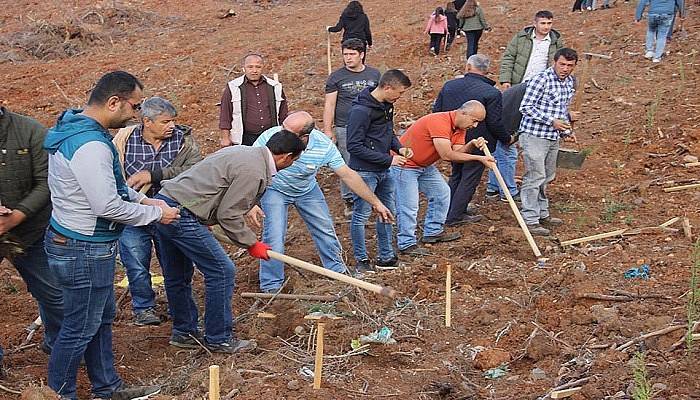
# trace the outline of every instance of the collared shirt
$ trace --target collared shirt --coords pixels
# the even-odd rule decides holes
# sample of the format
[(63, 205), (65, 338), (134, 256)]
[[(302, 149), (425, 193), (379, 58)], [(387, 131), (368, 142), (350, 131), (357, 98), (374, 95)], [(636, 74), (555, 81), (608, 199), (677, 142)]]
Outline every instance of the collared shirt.
[[(170, 166), (177, 155), (179, 151), (184, 137), (183, 132), (175, 128), (171, 137), (164, 140), (161, 145), (157, 150), (143, 138), (143, 126), (139, 125), (129, 137), (126, 143), (124, 162), (124, 170), (127, 178), (141, 171), (146, 170), (151, 171), (164, 169)], [(160, 190), (160, 185), (154, 184), (146, 195), (152, 196)]]
[(422, 168), (430, 166), (439, 160), (440, 156), (434, 144), (433, 140), (437, 138), (450, 140), (451, 145), (465, 145), (466, 130), (459, 129), (455, 125), (456, 111), (429, 114), (418, 119), (404, 134), (400, 139), (401, 144), (405, 147), (412, 149), (414, 154), (412, 158), (408, 160), (404, 166), (406, 168)]
[[(299, 197), (309, 192), (317, 186), (316, 175), (322, 166), (328, 166), (334, 171), (346, 165), (338, 149), (328, 137), (314, 128), (310, 135), (306, 148), (299, 157), (291, 166), (279, 171), (272, 181), (270, 187), (288, 196)], [(252, 146), (256, 147), (265, 146), (269, 139), (283, 128), (278, 126), (269, 129), (261, 134)]]
[(534, 28), (531, 37), (533, 44), (526, 70), (523, 76), (522, 82), (525, 82), (547, 68), (549, 59), (549, 49), (551, 42), (551, 37), (549, 33), (541, 40), (536, 37)]
[(268, 166), (268, 170), (271, 176), (274, 177), (278, 172), (273, 155), (269, 149), (265, 145), (265, 149), (267, 150), (269, 164)]
[(569, 121), (568, 108), (575, 92), (574, 85), (574, 78), (569, 76), (563, 80), (558, 77), (551, 66), (527, 82), (527, 87), (519, 109), (523, 116), (520, 124), (519, 131), (541, 138), (551, 140), (558, 140), (562, 133), (551, 126), (554, 119)]
[[(242, 97), (244, 96), (242, 102), (245, 106), (245, 110), (242, 110), (244, 131), (245, 133), (254, 134), (258, 134), (273, 126), (277, 125), (277, 121), (272, 119), (272, 115), (273, 111), (270, 107), (275, 107), (275, 99), (268, 96), (274, 92), (272, 88), (263, 76), (258, 86), (254, 85), (244, 77), (244, 82), (240, 87)], [(220, 129), (229, 130), (232, 128), (232, 113), (233, 109), (232, 100), (232, 95), (229, 87), (227, 84), (222, 95), (220, 107), (219, 126)], [(288, 105), (285, 99), (280, 105), (278, 120), (282, 121), (288, 116)], [(283, 98), (286, 99), (286, 97), (283, 90)]]

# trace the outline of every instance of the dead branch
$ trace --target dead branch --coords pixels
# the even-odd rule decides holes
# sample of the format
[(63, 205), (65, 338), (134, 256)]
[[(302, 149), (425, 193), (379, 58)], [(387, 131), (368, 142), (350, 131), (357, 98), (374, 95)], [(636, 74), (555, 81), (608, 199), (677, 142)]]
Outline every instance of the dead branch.
[(20, 395), (22, 394), (21, 392), (10, 389), (2, 385), (0, 385), (0, 390), (5, 391), (9, 393)]
[(326, 295), (317, 295), (295, 294), (258, 293), (245, 292), (241, 293), (241, 297), (246, 298), (274, 299), (283, 300), (306, 300), (327, 302), (331, 302), (339, 300), (338, 296)]
[[(686, 343), (687, 333), (687, 331), (677, 342), (672, 345), (669, 349), (670, 352), (674, 351), (681, 346)], [(696, 321), (693, 325), (690, 332), (693, 333), (700, 327), (700, 321)]]
[(581, 298), (597, 300), (612, 301), (621, 301), (621, 302), (634, 300), (634, 298), (629, 296), (608, 295), (595, 293), (583, 293), (577, 297)]
[(537, 328), (547, 335), (550, 339), (559, 343), (571, 350), (574, 350), (574, 347), (570, 345), (562, 340), (558, 338), (551, 332), (550, 332), (537, 323), (533, 321), (530, 322)]
[(624, 351), (628, 348), (637, 343), (652, 337), (663, 335), (687, 327), (684, 325), (674, 325), (659, 330), (642, 335), (625, 343), (621, 345), (614, 350), (619, 351)]

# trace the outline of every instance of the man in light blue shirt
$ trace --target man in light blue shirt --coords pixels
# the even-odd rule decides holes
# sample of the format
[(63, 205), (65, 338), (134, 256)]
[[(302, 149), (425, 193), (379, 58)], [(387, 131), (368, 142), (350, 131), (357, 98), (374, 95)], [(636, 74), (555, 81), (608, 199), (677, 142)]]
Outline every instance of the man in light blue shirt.
[[(294, 205), (307, 226), (319, 253), (322, 265), (326, 268), (344, 274), (347, 270), (342, 258), (340, 243), (335, 232), (333, 221), (322, 191), (316, 180), (316, 175), (319, 169), (324, 166), (331, 168), (350, 189), (370, 204), (382, 220), (389, 222), (393, 221), (393, 216), (389, 210), (374, 194), (359, 175), (345, 164), (339, 151), (330, 139), (322, 132), (314, 129), (315, 122), (309, 113), (301, 111), (290, 114), (283, 122), (281, 126), (273, 127), (262, 133), (252, 146), (264, 146), (271, 136), (283, 129), (293, 132), (308, 143), (306, 149), (291, 166), (277, 174), (261, 199), (260, 204), (261, 208), (256, 206), (248, 214), (248, 223), (254, 226), (260, 226), (259, 218), (264, 218), (263, 229), (263, 241), (271, 246), (272, 250), (283, 253), (287, 226), (288, 206)], [(266, 292), (277, 292), (284, 282), (284, 264), (276, 260), (262, 260), (260, 267), (260, 289)]]

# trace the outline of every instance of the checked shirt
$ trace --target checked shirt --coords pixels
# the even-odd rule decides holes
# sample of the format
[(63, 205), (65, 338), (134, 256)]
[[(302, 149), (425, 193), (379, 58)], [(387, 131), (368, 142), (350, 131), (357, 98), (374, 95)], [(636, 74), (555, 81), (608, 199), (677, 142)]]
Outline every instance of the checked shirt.
[[(124, 168), (125, 174), (127, 178), (143, 170), (151, 171), (164, 169), (170, 166), (177, 155), (180, 149), (183, 138), (183, 132), (176, 127), (173, 131), (172, 136), (164, 141), (158, 150), (143, 139), (141, 126), (138, 126), (129, 137), (126, 144)], [(155, 184), (146, 194), (151, 197), (160, 190), (160, 186)]]
[(562, 81), (556, 74), (551, 66), (528, 81), (525, 93), (519, 109), (523, 116), (518, 132), (529, 134), (539, 138), (555, 141), (559, 139), (561, 135), (567, 134), (556, 130), (552, 125), (554, 118), (569, 121), (568, 107), (575, 93), (575, 79), (570, 75)]

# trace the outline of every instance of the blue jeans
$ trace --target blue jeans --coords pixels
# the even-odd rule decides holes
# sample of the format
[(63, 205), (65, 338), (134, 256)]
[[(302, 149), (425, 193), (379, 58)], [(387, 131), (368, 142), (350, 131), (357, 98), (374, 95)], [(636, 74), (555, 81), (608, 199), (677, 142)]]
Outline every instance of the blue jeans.
[(556, 173), (556, 162), (559, 146), (558, 140), (551, 140), (540, 138), (527, 134), (521, 134), (519, 141), (523, 151), (525, 171), (521, 189), (522, 216), (527, 225), (539, 223), (539, 219), (544, 219), (549, 216), (548, 199), (546, 192), (547, 184), (554, 180)]
[(396, 203), (398, 228), (397, 241), (398, 249), (403, 250), (417, 243), (416, 233), (419, 204), (419, 192), (425, 195), (428, 201), (423, 227), (423, 237), (440, 235), (444, 229), (444, 223), (449, 209), (450, 197), (450, 189), (443, 176), (434, 164), (424, 168), (413, 168), (391, 167), (391, 172), (396, 184)]
[(119, 240), (119, 249), (122, 262), (125, 268), (129, 283), (129, 289), (132, 299), (132, 307), (135, 314), (145, 311), (146, 309), (155, 307), (155, 293), (152, 288), (150, 269), (152, 251), (151, 250), (154, 243), (156, 243), (156, 254), (160, 262), (160, 255), (157, 246), (157, 238), (155, 225), (139, 226), (127, 226), (124, 230)]
[[(263, 234), (263, 241), (271, 246), (273, 251), (284, 253), (284, 246), (286, 236), (289, 206), (294, 205), (310, 233), (321, 259), (322, 264), (326, 269), (345, 274), (346, 268), (342, 258), (342, 249), (334, 228), (333, 221), (324, 196), (319, 186), (315, 185), (311, 191), (301, 196), (295, 197), (289, 196), (270, 188), (266, 190), (260, 202), (261, 207), (265, 214)], [(271, 259), (266, 261), (261, 259), (259, 272), (260, 288), (264, 291), (278, 290), (284, 282), (284, 264), (280, 261)]]
[(48, 263), (43, 240), (39, 240), (25, 249), (24, 253), (15, 257), (11, 261), (23, 279), (29, 291), (38, 303), (39, 314), (42, 320), (45, 332), (43, 341), (47, 348), (51, 349), (61, 327), (63, 316), (63, 302), (62, 291), (55, 275)]
[[(515, 196), (518, 192), (517, 186), (515, 180), (516, 163), (518, 156), (517, 148), (515, 144), (508, 146), (499, 141), (498, 141), (493, 155), (496, 161), (497, 166), (507, 186), (511, 196)], [(487, 190), (491, 192), (498, 192), (501, 198), (505, 198), (505, 194), (501, 189), (497, 181), (495, 174), (492, 170), (489, 170), (488, 177)]]
[(467, 46), (466, 55), (465, 59), (468, 59), (470, 56), (478, 53), (478, 43), (483, 32), (482, 28), (478, 30), (473, 30), (465, 31), (466, 37)]
[[(347, 149), (347, 127), (336, 127), (334, 128), (334, 132), (336, 136), (336, 141), (337, 147), (340, 152), (343, 159), (346, 163), (349, 162), (350, 155)], [(353, 193), (341, 179), (340, 183), (341, 197), (345, 200), (352, 200), (354, 195)]]
[(161, 266), (163, 273), (170, 314), (173, 322), (173, 334), (185, 336), (198, 333), (198, 309), (192, 295), (192, 278), (194, 270), (193, 262), (204, 275), (205, 293), (205, 339), (207, 343), (216, 344), (227, 342), (231, 339), (233, 326), (232, 298), (234, 289), (235, 273), (235, 265), (222, 247), (209, 230), (199, 222), (196, 216), (173, 200), (158, 193), (154, 198), (166, 201), (169, 206), (181, 208), (181, 219), (169, 225), (156, 224), (157, 243), (161, 257)]
[[(352, 240), (354, 257), (358, 262), (369, 259), (366, 248), (365, 233), (365, 225), (369, 218), (372, 211), (371, 205), (355, 194), (353, 206), (353, 212), (350, 231)], [(395, 199), (395, 184), (393, 179), (389, 170), (379, 172), (357, 171), (369, 188), (373, 191), (380, 201), (394, 213)], [(395, 257), (395, 253), (393, 247), (393, 233), (391, 224), (382, 222), (377, 218), (376, 226), (377, 240), (377, 258), (381, 261), (387, 261)]]
[(112, 348), (112, 323), (116, 313), (113, 282), (117, 249), (117, 241), (100, 243), (82, 241), (63, 237), (49, 229), (46, 233), (44, 242), (49, 266), (54, 273), (62, 289), (64, 309), (64, 316), (60, 331), (54, 343), (48, 366), (48, 386), (65, 398), (76, 399), (76, 379), (80, 362), (84, 358), (86, 367), (92, 386), (92, 392), (95, 397), (110, 397), (113, 391), (120, 386), (122, 382), (114, 366), (114, 356)]
[(668, 33), (672, 26), (673, 15), (665, 14), (648, 14), (648, 27), (646, 37), (646, 52), (654, 52), (653, 59), (660, 59), (664, 54)]

